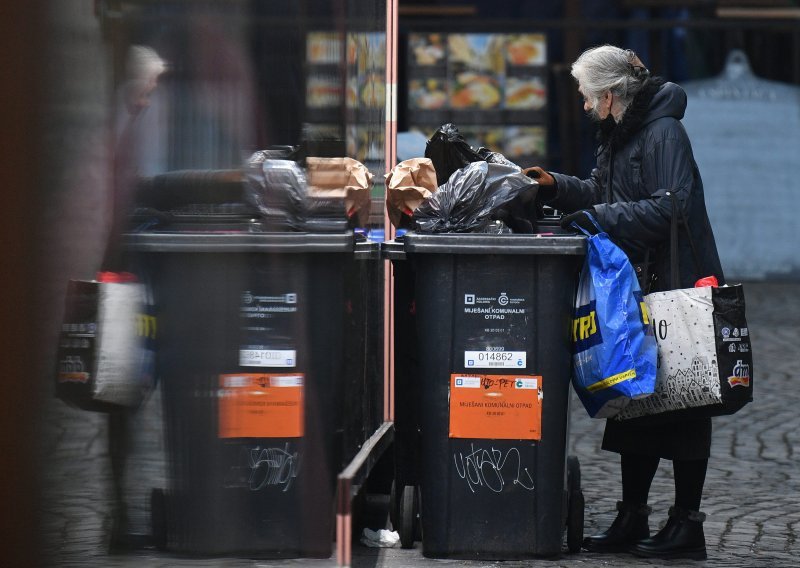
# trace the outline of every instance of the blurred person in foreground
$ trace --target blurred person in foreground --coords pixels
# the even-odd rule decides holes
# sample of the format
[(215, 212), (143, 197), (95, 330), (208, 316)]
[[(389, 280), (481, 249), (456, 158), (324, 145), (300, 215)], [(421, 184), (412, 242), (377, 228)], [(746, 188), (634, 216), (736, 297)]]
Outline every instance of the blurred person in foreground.
[[(593, 234), (598, 232), (587, 215), (591, 214), (614, 242), (624, 250), (640, 276), (643, 293), (670, 289), (671, 276), (670, 237), (673, 198), (686, 218), (701, 266), (694, 265), (687, 231), (679, 229), (678, 262), (681, 288), (691, 288), (700, 277), (715, 275), (721, 285), (725, 282), (704, 200), (703, 186), (687, 135), (681, 122), (688, 100), (682, 88), (652, 75), (632, 51), (606, 45), (586, 50), (571, 66), (585, 110), (598, 125), (597, 163), (587, 180), (547, 171), (535, 166), (524, 171), (539, 182), (539, 200), (567, 214), (561, 221), (564, 229), (576, 224)], [(699, 511), (710, 451), (712, 427), (710, 418), (684, 419), (655, 423), (644, 418), (632, 421), (607, 420), (601, 448), (621, 454), (622, 500), (617, 503), (618, 513), (610, 528), (601, 534), (587, 537), (582, 546), (592, 552), (631, 552), (642, 557), (705, 559), (704, 514)], [(673, 461), (676, 499), (663, 529), (650, 537), (648, 495), (661, 458)]]
[(134, 45), (129, 48), (127, 56), (125, 74), (126, 79), (119, 89), (114, 130), (114, 143), (112, 151), (111, 223), (101, 270), (115, 272), (129, 269), (128, 264), (122, 252), (121, 241), (122, 234), (128, 229), (128, 217), (133, 208), (133, 196), (145, 148), (149, 137), (154, 137), (155, 133), (145, 132), (142, 123), (142, 116), (150, 105), (152, 95), (158, 85), (158, 80), (167, 71), (167, 64), (154, 49), (146, 46)]
[[(156, 135), (142, 126), (142, 115), (148, 108), (159, 79), (167, 70), (167, 63), (151, 47), (135, 45), (128, 49), (124, 83), (119, 87), (113, 137), (110, 207), (111, 221), (104, 255), (101, 265), (102, 278), (107, 278), (114, 273), (126, 272), (137, 273), (134, 260), (124, 249), (122, 242), (123, 235), (129, 228), (129, 216), (134, 207), (134, 193), (138, 177), (143, 166), (143, 148)], [(121, 552), (133, 546), (128, 530), (129, 522), (125, 494), (127, 478), (127, 464), (132, 448), (132, 417), (137, 408), (120, 407), (108, 412), (108, 442), (111, 465), (114, 506), (110, 539), (110, 552)]]

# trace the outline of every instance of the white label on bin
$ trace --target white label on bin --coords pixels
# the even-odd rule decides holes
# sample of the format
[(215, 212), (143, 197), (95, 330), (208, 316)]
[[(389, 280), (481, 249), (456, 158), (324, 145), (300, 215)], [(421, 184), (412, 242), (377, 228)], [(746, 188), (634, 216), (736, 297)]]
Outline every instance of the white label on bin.
[(303, 387), (303, 376), (293, 375), (291, 376), (274, 376), (270, 378), (270, 386), (275, 387)]
[(465, 351), (464, 367), (469, 368), (522, 368), (526, 367), (526, 351)]
[(460, 388), (480, 388), (481, 384), (481, 377), (461, 377), (457, 376), (455, 379), (455, 387)]
[(241, 388), (250, 386), (251, 382), (251, 378), (248, 376), (232, 375), (228, 375), (223, 377), (223, 388)]
[(516, 389), (529, 389), (533, 390), (538, 388), (538, 380), (534, 378), (516, 378), (514, 385)]
[(264, 367), (294, 367), (296, 364), (296, 350), (265, 350), (241, 349), (239, 353), (239, 366)]

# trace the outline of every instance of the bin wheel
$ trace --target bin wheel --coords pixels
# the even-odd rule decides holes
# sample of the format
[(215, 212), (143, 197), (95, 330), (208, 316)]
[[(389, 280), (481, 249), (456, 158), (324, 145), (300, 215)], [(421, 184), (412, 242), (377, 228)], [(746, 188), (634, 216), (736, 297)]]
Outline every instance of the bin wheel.
[(404, 486), (400, 504), (398, 511), (399, 516), (398, 523), (401, 547), (405, 549), (413, 548), (414, 544), (416, 511), (416, 492), (414, 486)]
[(582, 491), (579, 490), (570, 492), (567, 525), (567, 548), (570, 553), (576, 553), (580, 552), (583, 540), (584, 530), (584, 497)]
[(584, 512), (585, 502), (583, 494), (581, 490), (581, 476), (579, 460), (576, 456), (568, 456), (567, 461), (567, 489), (568, 493), (567, 526), (567, 547), (570, 553), (575, 553), (580, 552), (583, 540), (584, 522)]
[(163, 489), (155, 488), (151, 490), (150, 501), (150, 513), (151, 519), (152, 541), (154, 547), (158, 550), (166, 550), (167, 544), (167, 516), (166, 495)]

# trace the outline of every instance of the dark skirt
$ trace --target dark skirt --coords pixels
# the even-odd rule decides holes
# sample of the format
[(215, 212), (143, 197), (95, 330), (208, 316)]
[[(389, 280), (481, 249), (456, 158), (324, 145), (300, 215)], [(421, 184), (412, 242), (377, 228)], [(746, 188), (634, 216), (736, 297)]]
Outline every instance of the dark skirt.
[(622, 454), (631, 454), (651, 456), (672, 460), (687, 460), (708, 459), (710, 454), (712, 426), (710, 417), (670, 422), (656, 423), (639, 420), (619, 421), (607, 419), (602, 445), (602, 449)]

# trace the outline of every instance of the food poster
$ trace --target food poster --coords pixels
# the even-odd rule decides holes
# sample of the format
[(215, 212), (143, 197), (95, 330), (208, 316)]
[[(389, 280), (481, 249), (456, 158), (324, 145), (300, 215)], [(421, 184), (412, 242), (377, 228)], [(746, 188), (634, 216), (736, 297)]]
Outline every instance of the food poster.
[(346, 147), (348, 156), (352, 157), (362, 163), (369, 168), (371, 163), (380, 162), (382, 165), (384, 157), (384, 145), (383, 130), (380, 125), (367, 126), (353, 125), (349, 125), (346, 130)]
[(420, 131), (429, 138), (442, 123), (453, 122), (474, 148), (482, 146), (501, 153), (522, 166), (546, 159), (547, 136), (545, 127), (548, 101), (546, 35), (541, 33), (523, 34), (417, 34), (411, 33), (408, 44), (408, 129)]
[(543, 393), (541, 376), (515, 374), (501, 375), (452, 373), (450, 378), (449, 403), (449, 438), (537, 440), (541, 440), (541, 418)]
[[(337, 33), (316, 31), (308, 33), (306, 44), (306, 115), (307, 121), (303, 126), (303, 137), (309, 139), (343, 141), (348, 156), (361, 162), (381, 181), (384, 173), (384, 158), (383, 151), (387, 101), (386, 82), (386, 32), (361, 32)], [(383, 187), (378, 181), (375, 186)]]
[(503, 107), (508, 113), (509, 124), (543, 124), (546, 119), (544, 112), (547, 106), (547, 98), (546, 36), (542, 34), (512, 34), (507, 36), (504, 46), (504, 56), (506, 67)]
[(409, 105), (412, 109), (429, 110), (441, 110), (446, 108), (448, 103), (447, 81), (442, 78), (418, 78), (409, 80)]
[(505, 138), (505, 129), (501, 127), (497, 127), (482, 125), (476, 125), (466, 124), (459, 127), (459, 131), (473, 148), (477, 149), (481, 147), (485, 147), (492, 151), (502, 152), (503, 145)]
[(522, 167), (526, 167), (534, 162), (543, 160), (546, 156), (547, 140), (547, 129), (542, 126), (509, 126), (503, 130), (503, 140), (499, 146), (500, 150), (508, 159)]
[(342, 54), (342, 40), (340, 34), (329, 32), (311, 32), (307, 35), (306, 46), (306, 62), (313, 65), (335, 65), (340, 62)]
[[(517, 125), (502, 127), (468, 124), (458, 126), (460, 133), (474, 149), (484, 147), (490, 150), (502, 153), (506, 158), (522, 167), (526, 167), (535, 162), (540, 162), (546, 158), (547, 138), (547, 129), (542, 126), (525, 126)], [(414, 124), (409, 127), (409, 131), (418, 132), (429, 139), (439, 126), (418, 124)]]
[(502, 87), (505, 71), (505, 62), (503, 56), (503, 36), (499, 34), (449, 34), (448, 39), (448, 71), (450, 90), (450, 105), (452, 109), (491, 109), (500, 108), (502, 101)]
[(542, 110), (546, 105), (547, 101), (547, 97), (545, 81), (543, 77), (527, 75), (521, 76), (510, 76), (506, 78), (506, 88), (504, 94), (504, 107), (508, 110)]
[(308, 76), (306, 84), (306, 104), (309, 109), (324, 109), (335, 108), (339, 106), (342, 100), (342, 87), (340, 78), (338, 72), (330, 72), (318, 71)]
[(547, 64), (546, 37), (544, 34), (510, 34), (506, 36), (504, 48), (505, 57), (508, 68), (521, 67), (544, 66)]
[(446, 41), (447, 35), (438, 33), (428, 34), (423, 34), (413, 33), (409, 35), (409, 65), (413, 67), (439, 67), (444, 70), (446, 63)]
[(377, 179), (381, 179), (384, 173), (384, 140), (386, 101), (387, 97), (385, 69), (386, 61), (386, 37), (384, 32), (352, 32), (347, 34), (346, 65), (346, 91), (345, 146), (347, 155), (363, 163)]

